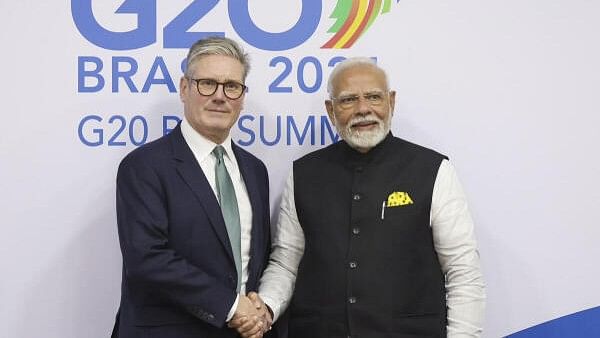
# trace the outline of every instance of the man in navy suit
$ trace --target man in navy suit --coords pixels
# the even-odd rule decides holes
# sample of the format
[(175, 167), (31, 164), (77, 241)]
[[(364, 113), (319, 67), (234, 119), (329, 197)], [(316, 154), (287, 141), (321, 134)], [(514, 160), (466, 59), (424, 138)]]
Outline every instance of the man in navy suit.
[(260, 160), (231, 142), (230, 130), (239, 117), (246, 91), (245, 81), (249, 68), (248, 57), (234, 40), (216, 37), (198, 41), (189, 49), (186, 72), (180, 81), (180, 97), (184, 107), (184, 119), (170, 134), (134, 150), (123, 159), (118, 169), (116, 202), (119, 238), (123, 258), (122, 295), (113, 337), (178, 337), (261, 337), (271, 326), (271, 314), (255, 292), (268, 258), (270, 247), (269, 194), (267, 169)]

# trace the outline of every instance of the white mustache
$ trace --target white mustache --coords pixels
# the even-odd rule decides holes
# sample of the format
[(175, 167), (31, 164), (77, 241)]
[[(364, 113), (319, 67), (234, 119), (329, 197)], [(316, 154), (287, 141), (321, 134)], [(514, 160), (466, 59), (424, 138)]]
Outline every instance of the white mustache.
[(353, 118), (348, 122), (347, 127), (350, 128), (354, 125), (360, 123), (366, 123), (364, 122), (370, 123), (372, 122), (380, 124), (384, 121), (374, 116), (357, 116)]

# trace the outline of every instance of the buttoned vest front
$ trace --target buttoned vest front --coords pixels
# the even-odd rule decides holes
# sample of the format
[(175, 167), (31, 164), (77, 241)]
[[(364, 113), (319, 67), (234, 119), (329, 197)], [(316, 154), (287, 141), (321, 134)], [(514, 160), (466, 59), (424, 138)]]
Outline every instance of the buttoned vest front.
[(298, 217), (305, 236), (305, 251), (299, 267), (294, 295), (290, 307), (289, 338), (313, 338), (356, 337), (363, 338), (446, 337), (446, 307), (444, 279), (433, 245), (430, 223), (430, 213), (433, 188), (440, 163), (445, 157), (433, 151), (394, 137), (390, 133), (382, 142), (365, 154), (358, 153), (342, 141), (307, 155), (294, 162), (294, 195)]

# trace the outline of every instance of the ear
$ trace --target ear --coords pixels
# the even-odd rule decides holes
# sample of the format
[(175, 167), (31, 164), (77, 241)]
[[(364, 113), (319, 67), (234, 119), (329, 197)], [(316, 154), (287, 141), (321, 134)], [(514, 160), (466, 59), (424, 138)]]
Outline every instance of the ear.
[(393, 91), (390, 91), (389, 95), (390, 113), (393, 115), (395, 107), (395, 100), (396, 92), (392, 90)]
[(335, 119), (333, 107), (333, 102), (330, 100), (325, 100), (325, 106), (330, 120), (333, 125), (335, 125)]
[(179, 93), (180, 99), (183, 103), (187, 95), (189, 86), (189, 82), (188, 79), (183, 76), (180, 78), (179, 89)]

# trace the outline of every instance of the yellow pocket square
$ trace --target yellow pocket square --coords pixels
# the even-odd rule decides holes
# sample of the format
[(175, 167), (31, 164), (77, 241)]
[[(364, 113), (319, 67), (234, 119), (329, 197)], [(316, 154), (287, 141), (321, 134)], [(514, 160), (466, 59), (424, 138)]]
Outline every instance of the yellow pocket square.
[(387, 203), (387, 207), (393, 207), (402, 206), (406, 205), (413, 204), (413, 201), (407, 192), (393, 192), (388, 196)]

